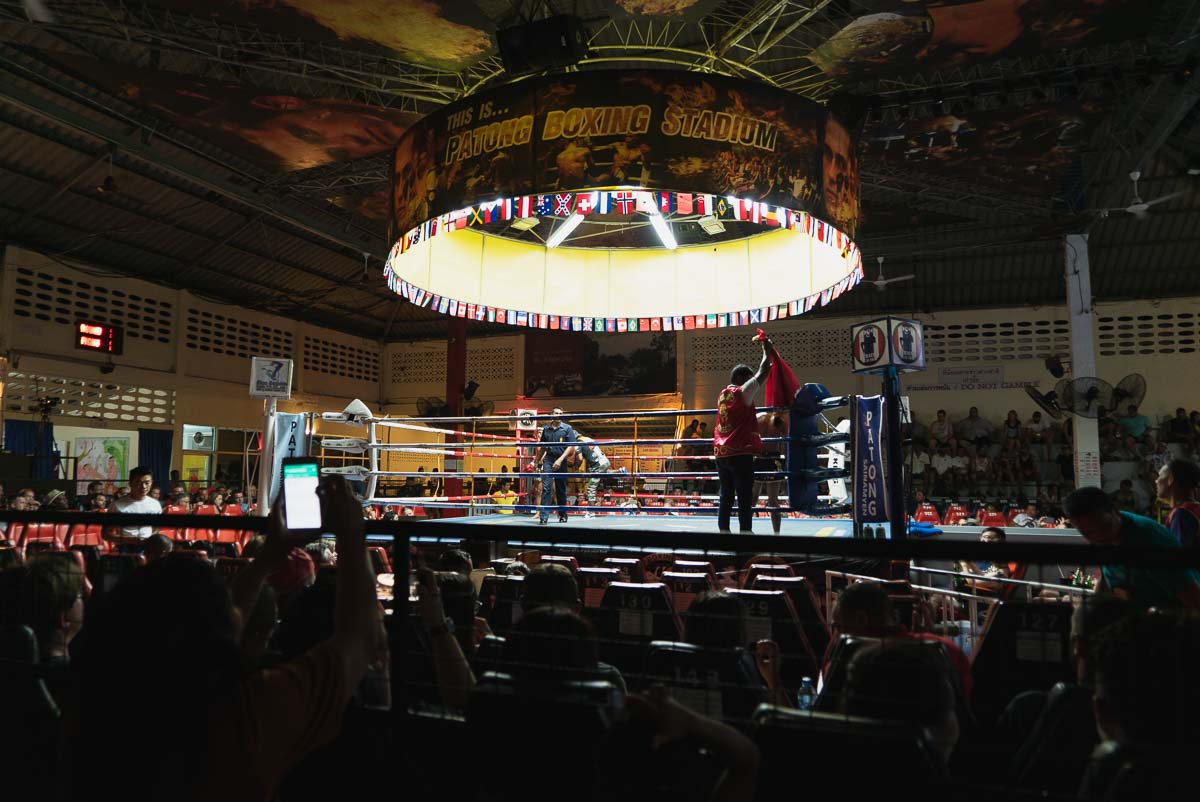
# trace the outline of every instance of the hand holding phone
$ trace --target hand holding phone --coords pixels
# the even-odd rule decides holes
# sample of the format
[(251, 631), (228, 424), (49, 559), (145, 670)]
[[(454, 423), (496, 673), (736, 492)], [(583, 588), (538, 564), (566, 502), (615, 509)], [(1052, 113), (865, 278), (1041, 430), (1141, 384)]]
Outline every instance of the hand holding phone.
[(320, 535), (324, 529), (321, 500), (317, 492), (320, 480), (319, 465), (315, 459), (307, 458), (285, 458), (282, 462), (282, 493), (284, 526), (290, 535), (311, 539)]

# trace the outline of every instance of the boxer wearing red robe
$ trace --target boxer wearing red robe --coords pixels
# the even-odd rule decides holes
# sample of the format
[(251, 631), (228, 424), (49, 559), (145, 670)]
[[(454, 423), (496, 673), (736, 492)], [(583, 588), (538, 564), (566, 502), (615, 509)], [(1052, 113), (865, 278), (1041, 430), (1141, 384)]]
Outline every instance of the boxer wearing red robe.
[(719, 394), (717, 423), (714, 429), (714, 452), (720, 484), (718, 523), (721, 532), (729, 533), (730, 518), (735, 495), (737, 499), (740, 533), (750, 533), (756, 499), (754, 495), (754, 458), (762, 453), (763, 445), (759, 432), (754, 402), (760, 387), (770, 371), (771, 342), (765, 338), (760, 340), (762, 347), (762, 361), (756, 374), (748, 365), (739, 364), (731, 371), (730, 384)]

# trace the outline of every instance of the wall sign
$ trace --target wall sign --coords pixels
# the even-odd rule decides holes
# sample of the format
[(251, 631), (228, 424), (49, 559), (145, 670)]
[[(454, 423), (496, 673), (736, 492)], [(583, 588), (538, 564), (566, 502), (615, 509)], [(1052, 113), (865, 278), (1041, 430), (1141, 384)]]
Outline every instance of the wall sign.
[(293, 361), (289, 359), (277, 359), (258, 357), (253, 357), (250, 384), (250, 395), (254, 397), (290, 399), (292, 381)]

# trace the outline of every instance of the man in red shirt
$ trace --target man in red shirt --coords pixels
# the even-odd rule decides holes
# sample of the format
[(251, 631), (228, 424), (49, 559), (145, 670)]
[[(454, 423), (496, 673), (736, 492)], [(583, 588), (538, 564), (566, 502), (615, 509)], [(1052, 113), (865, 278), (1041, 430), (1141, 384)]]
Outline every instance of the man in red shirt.
[(754, 493), (754, 459), (762, 453), (763, 445), (759, 431), (754, 401), (771, 368), (771, 341), (765, 338), (760, 341), (762, 348), (762, 360), (756, 373), (748, 366), (740, 363), (730, 373), (730, 384), (719, 394), (717, 422), (714, 432), (714, 452), (720, 484), (718, 515), (719, 531), (729, 533), (730, 518), (735, 494), (738, 502), (738, 519), (741, 533), (751, 533), (754, 508), (756, 501)]

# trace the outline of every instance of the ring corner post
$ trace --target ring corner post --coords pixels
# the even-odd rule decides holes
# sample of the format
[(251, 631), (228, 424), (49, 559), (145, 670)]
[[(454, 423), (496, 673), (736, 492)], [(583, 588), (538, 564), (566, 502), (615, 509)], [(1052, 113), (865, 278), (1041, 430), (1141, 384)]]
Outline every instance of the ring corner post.
[(904, 502), (903, 457), (901, 436), (901, 397), (899, 372), (895, 366), (888, 366), (884, 374), (883, 392), (886, 406), (887, 469), (886, 473), (889, 526), (892, 540), (903, 540), (907, 538), (907, 519)]

